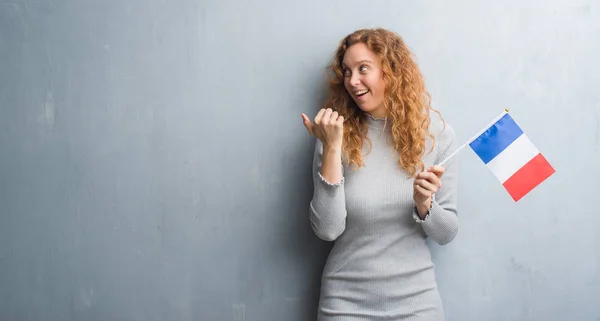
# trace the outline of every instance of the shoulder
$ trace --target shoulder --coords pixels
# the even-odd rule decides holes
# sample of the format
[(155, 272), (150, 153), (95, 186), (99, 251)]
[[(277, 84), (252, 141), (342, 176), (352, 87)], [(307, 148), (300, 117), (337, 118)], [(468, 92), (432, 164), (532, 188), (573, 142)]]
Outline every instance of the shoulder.
[(437, 114), (433, 113), (430, 124), (429, 129), (434, 138), (434, 146), (433, 152), (438, 160), (445, 157), (446, 154), (451, 152), (457, 148), (457, 138), (455, 130), (453, 126), (446, 119), (442, 120)]
[(429, 132), (434, 136), (436, 140), (436, 144), (446, 145), (451, 144), (456, 140), (456, 133), (453, 126), (447, 120), (443, 120), (436, 114), (430, 118)]

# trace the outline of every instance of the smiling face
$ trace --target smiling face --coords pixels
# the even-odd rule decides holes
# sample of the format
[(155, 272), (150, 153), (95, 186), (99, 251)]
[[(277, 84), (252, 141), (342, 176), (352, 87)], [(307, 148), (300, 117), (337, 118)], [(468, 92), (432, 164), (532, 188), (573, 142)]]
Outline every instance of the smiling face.
[(386, 112), (383, 105), (386, 83), (382, 76), (383, 76), (380, 63), (380, 59), (363, 43), (358, 43), (351, 46), (346, 50), (343, 61), (344, 85), (346, 89), (361, 110), (369, 114), (374, 117), (386, 117)]

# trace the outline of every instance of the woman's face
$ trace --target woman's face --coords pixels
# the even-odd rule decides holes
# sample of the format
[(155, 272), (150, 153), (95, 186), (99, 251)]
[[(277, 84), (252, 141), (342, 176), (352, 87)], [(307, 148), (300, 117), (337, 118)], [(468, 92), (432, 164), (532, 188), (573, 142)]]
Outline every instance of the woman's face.
[(374, 53), (370, 51), (366, 45), (362, 43), (358, 43), (347, 48), (343, 61), (344, 84), (347, 91), (362, 111), (368, 113), (374, 117), (386, 117), (386, 112), (383, 105), (386, 83), (382, 76), (381, 66), (378, 58)]

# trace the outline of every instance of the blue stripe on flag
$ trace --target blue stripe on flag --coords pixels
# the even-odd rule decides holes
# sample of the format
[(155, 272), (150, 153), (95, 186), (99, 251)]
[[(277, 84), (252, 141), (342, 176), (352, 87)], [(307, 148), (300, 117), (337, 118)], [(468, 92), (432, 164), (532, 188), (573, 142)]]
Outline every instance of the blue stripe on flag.
[(522, 130), (515, 122), (509, 114), (507, 113), (495, 123), (487, 129), (471, 143), (469, 145), (485, 164), (489, 163), (493, 159), (514, 141), (523, 134)]

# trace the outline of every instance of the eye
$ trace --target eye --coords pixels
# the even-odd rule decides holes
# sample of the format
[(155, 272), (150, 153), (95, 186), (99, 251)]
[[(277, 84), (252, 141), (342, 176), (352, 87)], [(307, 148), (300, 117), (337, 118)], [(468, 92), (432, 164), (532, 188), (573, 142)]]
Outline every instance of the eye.
[(349, 69), (345, 68), (344, 67), (343, 72), (344, 77), (348, 77), (351, 76), (351, 73)]
[(366, 72), (368, 70), (368, 66), (366, 65), (361, 65), (359, 69), (361, 72)]

